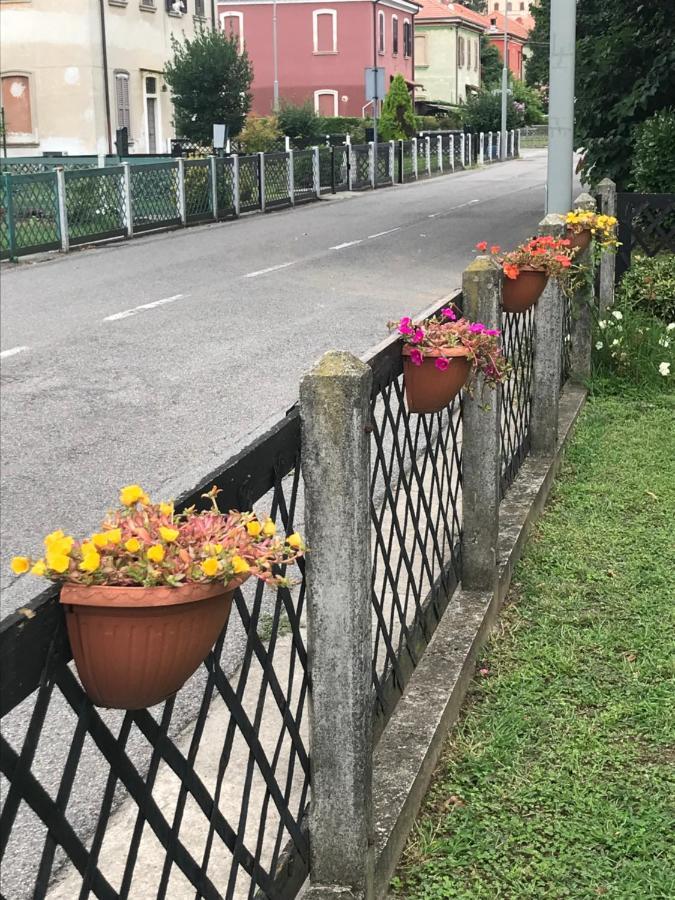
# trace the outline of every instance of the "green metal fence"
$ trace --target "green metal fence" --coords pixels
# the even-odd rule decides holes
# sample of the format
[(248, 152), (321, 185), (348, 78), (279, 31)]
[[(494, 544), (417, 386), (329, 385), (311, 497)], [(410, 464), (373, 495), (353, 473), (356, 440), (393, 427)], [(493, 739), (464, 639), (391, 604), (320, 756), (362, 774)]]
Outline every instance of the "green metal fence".
[(120, 166), (103, 170), (98, 169), (66, 171), (64, 177), (69, 240), (70, 244), (79, 244), (102, 239), (124, 236), (127, 224), (124, 191), (124, 169)]
[(5, 186), (2, 216), (6, 226), (2, 230), (2, 243), (0, 255), (4, 258), (61, 247), (58, 206), (57, 177), (55, 171), (28, 175), (2, 176)]
[(170, 162), (145, 166), (136, 166), (130, 169), (130, 183), (131, 203), (134, 231), (144, 231), (160, 228), (181, 225), (181, 214), (179, 193), (178, 162)]

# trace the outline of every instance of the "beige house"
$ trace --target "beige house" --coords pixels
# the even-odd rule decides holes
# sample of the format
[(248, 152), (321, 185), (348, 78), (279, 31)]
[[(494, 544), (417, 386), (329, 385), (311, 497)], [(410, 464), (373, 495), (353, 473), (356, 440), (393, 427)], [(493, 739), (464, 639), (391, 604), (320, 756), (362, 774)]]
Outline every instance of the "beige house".
[(114, 153), (116, 128), (128, 127), (130, 153), (166, 152), (170, 138), (174, 136), (171, 97), (162, 77), (164, 65), (171, 55), (171, 36), (192, 36), (200, 26), (212, 27), (213, 0), (26, 0), (0, 0), (0, 14), (2, 103), (9, 155), (36, 155), (46, 151), (62, 151), (70, 155)]
[(421, 7), (415, 22), (415, 81), (419, 86), (416, 91), (416, 99), (443, 106), (456, 105), (465, 102), (468, 94), (479, 89), (481, 84), (480, 48), (481, 35), (486, 31), (486, 18), (462, 5), (454, 3), (443, 3), (438, 0), (419, 0)]

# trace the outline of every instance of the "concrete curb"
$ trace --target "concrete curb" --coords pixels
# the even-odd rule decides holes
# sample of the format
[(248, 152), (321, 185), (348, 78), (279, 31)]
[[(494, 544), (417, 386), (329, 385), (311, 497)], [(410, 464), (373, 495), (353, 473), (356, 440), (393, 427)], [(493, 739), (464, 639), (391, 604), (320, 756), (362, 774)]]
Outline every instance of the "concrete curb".
[(499, 575), (496, 591), (470, 592), (459, 590), (451, 602), (389, 722), (374, 752), (373, 790), (375, 825), (375, 881), (377, 898), (386, 897), (389, 883), (441, 753), (445, 738), (458, 716), (473, 673), (478, 652), (494, 625), (509, 588), (515, 564), (520, 558), (530, 533), (543, 510), (586, 396), (584, 387), (568, 384), (561, 395), (557, 448), (552, 456), (527, 458), (500, 508)]

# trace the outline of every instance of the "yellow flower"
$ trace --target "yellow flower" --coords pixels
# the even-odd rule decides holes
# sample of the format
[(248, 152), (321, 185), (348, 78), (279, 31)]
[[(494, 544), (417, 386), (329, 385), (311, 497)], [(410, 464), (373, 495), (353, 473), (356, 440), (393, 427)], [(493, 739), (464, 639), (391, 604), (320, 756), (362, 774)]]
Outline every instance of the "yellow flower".
[(83, 559), (78, 568), (82, 571), (90, 573), (96, 571), (100, 564), (101, 558), (99, 554), (95, 549), (91, 552), (86, 554)]
[(253, 537), (257, 537), (262, 531), (262, 526), (257, 520), (253, 520), (248, 523), (246, 527), (249, 535)]
[(53, 532), (45, 537), (44, 542), (46, 550), (68, 555), (71, 551), (74, 540), (71, 536), (65, 536), (62, 530), (58, 530)]
[(160, 512), (164, 515), (169, 516), (173, 516), (174, 510), (173, 503), (167, 503), (163, 502), (159, 504)]
[(163, 561), (165, 557), (165, 550), (163, 546), (159, 545), (154, 545), (149, 548), (147, 552), (148, 558), (151, 562), (159, 563)]
[(91, 553), (97, 552), (97, 548), (93, 541), (87, 541), (82, 543), (81, 547), (81, 551), (82, 557), (84, 557)]
[(137, 553), (140, 549), (141, 545), (140, 541), (136, 538), (130, 538), (125, 542), (124, 546), (127, 551), (131, 553)]
[(165, 542), (169, 543), (175, 541), (179, 534), (178, 530), (164, 526), (160, 526), (159, 530), (161, 537)]
[(223, 550), (223, 545), (220, 543), (218, 543), (214, 545), (214, 551), (216, 554), (220, 554)]
[(14, 574), (19, 575), (26, 573), (30, 567), (30, 561), (28, 557), (20, 556), (16, 556), (11, 561), (11, 569)]
[(126, 506), (132, 506), (146, 496), (143, 490), (139, 485), (131, 484), (133, 485), (128, 485), (122, 488), (120, 492), (120, 502)]
[[(107, 541), (110, 545), (115, 545), (121, 542), (122, 535), (120, 528), (114, 528), (110, 529), (104, 533)], [(96, 542), (96, 534), (94, 537), (94, 542)]]
[(69, 569), (70, 560), (68, 556), (60, 552), (53, 550), (48, 550), (46, 555), (47, 559), (47, 565), (49, 569), (61, 574), (65, 573)]
[(235, 555), (232, 558), (231, 562), (234, 574), (240, 574), (250, 571), (250, 565), (241, 556)]
[(95, 547), (100, 549), (106, 547), (109, 541), (108, 533), (103, 532), (101, 533), (96, 533), (92, 535), (91, 540)]
[(294, 549), (302, 549), (303, 544), (301, 536), (296, 532), (287, 537), (286, 542)]
[(271, 518), (267, 518), (263, 527), (263, 534), (268, 537), (274, 536), (276, 532), (276, 526)]
[(216, 575), (219, 569), (219, 563), (217, 559), (212, 557), (203, 561), (201, 564), (202, 571), (209, 577), (212, 577)]
[(44, 560), (40, 559), (41, 560), (36, 561), (30, 571), (32, 575), (39, 576), (44, 576), (46, 571), (46, 566)]

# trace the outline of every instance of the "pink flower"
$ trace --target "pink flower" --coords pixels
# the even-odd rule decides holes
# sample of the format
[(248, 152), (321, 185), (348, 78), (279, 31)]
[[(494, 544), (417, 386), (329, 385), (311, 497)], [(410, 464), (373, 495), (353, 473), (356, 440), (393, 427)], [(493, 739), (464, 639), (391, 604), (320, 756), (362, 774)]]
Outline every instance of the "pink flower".
[(479, 241), (475, 246), (477, 250), (481, 251), (485, 251), (487, 248), (487, 241)]
[(446, 307), (441, 310), (443, 316), (452, 321), (456, 321), (457, 317), (454, 311), (450, 307)]
[(489, 669), (485, 668), (481, 668), (479, 671), (479, 674), (484, 677), (487, 677), (489, 674)]
[(421, 328), (417, 328), (412, 335), (411, 342), (415, 343), (419, 343), (423, 340), (425, 336), (425, 331)]
[(410, 354), (410, 359), (412, 363), (416, 366), (421, 366), (424, 358), (422, 352), (417, 349), (413, 349)]
[(489, 336), (496, 336), (500, 335), (500, 330), (498, 329), (485, 329), (483, 333)]
[(446, 371), (449, 366), (449, 362), (446, 358), (442, 357), (438, 357), (435, 361), (435, 368), (441, 371)]
[(485, 326), (481, 323), (475, 323), (470, 324), (469, 331), (476, 334), (485, 332)]
[(409, 335), (413, 334), (413, 330), (411, 326), (412, 321), (410, 317), (403, 317), (400, 321), (398, 330), (400, 334)]

